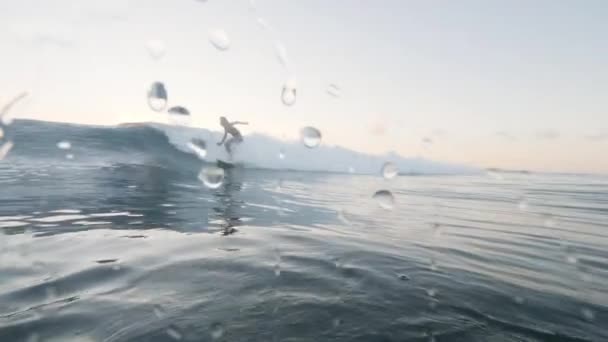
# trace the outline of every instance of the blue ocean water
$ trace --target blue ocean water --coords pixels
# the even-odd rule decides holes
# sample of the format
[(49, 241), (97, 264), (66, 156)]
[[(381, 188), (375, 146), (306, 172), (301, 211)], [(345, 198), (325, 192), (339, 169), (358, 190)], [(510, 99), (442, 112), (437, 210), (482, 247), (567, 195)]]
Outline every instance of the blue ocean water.
[[(404, 175), (388, 181), (377, 175), (240, 168), (228, 171), (221, 187), (211, 191), (196, 178), (204, 162), (178, 146), (169, 133), (147, 125), (111, 128), (17, 121), (7, 129), (5, 139), (15, 142), (0, 168), (0, 341), (608, 341), (608, 177), (583, 175), (499, 174)], [(371, 195), (382, 189), (391, 191), (395, 201), (392, 210), (381, 208)], [(70, 149), (58, 149), (57, 142), (70, 141)]]

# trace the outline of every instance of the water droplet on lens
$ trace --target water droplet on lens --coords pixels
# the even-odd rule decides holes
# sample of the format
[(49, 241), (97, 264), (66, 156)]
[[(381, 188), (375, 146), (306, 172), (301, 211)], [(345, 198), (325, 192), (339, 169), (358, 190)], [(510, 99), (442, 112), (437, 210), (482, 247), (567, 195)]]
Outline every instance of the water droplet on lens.
[(166, 314), (164, 309), (159, 305), (155, 305), (153, 310), (155, 315), (158, 319), (162, 319)]
[(212, 45), (218, 50), (221, 51), (225, 51), (229, 49), (230, 45), (230, 41), (227, 34), (224, 30), (220, 29), (213, 29), (209, 31), (209, 40)]
[(56, 288), (52, 286), (49, 286), (45, 288), (45, 289), (47, 300), (52, 301), (56, 299), (58, 294)]
[(269, 28), (269, 26), (268, 22), (264, 19), (260, 17), (259, 16), (256, 20), (258, 24), (260, 27), (261, 28), (265, 30)]
[(580, 279), (585, 282), (591, 282), (593, 279), (592, 275), (587, 273), (581, 273), (580, 275)]
[(291, 79), (285, 83), (282, 89), (281, 95), (281, 99), (284, 105), (289, 106), (291, 106), (295, 104), (296, 100), (296, 85), (295, 80)]
[(373, 196), (373, 198), (381, 208), (388, 210), (389, 210), (393, 209), (394, 205), (394, 198), (391, 192), (387, 190), (378, 190)]
[(281, 65), (286, 66), (288, 65), (288, 61), (287, 52), (285, 47), (281, 42), (277, 42), (275, 46), (277, 58)]
[(164, 56), (166, 51), (166, 47), (163, 41), (155, 39), (151, 39), (146, 42), (146, 48), (150, 56), (155, 60), (159, 60)]
[(66, 150), (71, 148), (71, 143), (68, 141), (61, 141), (57, 143), (57, 147), (60, 149)]
[(317, 147), (320, 143), (322, 138), (322, 136), (321, 132), (317, 129), (309, 126), (310, 127), (305, 127), (300, 131), (301, 139), (304, 145), (309, 148), (313, 148)]
[(578, 261), (577, 257), (573, 255), (567, 255), (566, 257), (566, 261), (570, 264), (576, 264)]
[(200, 172), (198, 176), (199, 180), (201, 180), (205, 186), (211, 189), (215, 189), (219, 188), (222, 184), (224, 177), (224, 170), (221, 168), (213, 166), (208, 167), (204, 167)]
[(398, 169), (396, 165), (391, 162), (387, 162), (383, 164), (382, 169), (382, 174), (385, 179), (391, 179), (395, 178), (398, 174)]
[(517, 205), (520, 211), (526, 211), (528, 208), (528, 203), (524, 198), (520, 199)]
[(210, 330), (211, 337), (216, 340), (221, 338), (222, 337), (224, 333), (224, 329), (221, 323), (217, 322), (211, 325)]
[(346, 218), (346, 214), (345, 210), (341, 209), (338, 212), (338, 217), (340, 220), (341, 221), (346, 224), (351, 224), (351, 222)]
[(8, 141), (1, 145), (0, 146), (0, 160), (3, 160), (13, 147), (14, 145), (12, 141)]
[(556, 224), (555, 220), (550, 216), (547, 216), (544, 221), (543, 223), (546, 228), (554, 228)]
[(178, 328), (174, 326), (171, 326), (166, 329), (166, 331), (167, 335), (173, 339), (176, 340), (182, 340), (183, 336), (183, 335), (179, 330)]
[(581, 310), (581, 312), (584, 318), (588, 321), (592, 321), (595, 319), (595, 315), (594, 312), (589, 309), (585, 308)]
[(191, 150), (195, 152), (199, 159), (205, 159), (205, 158), (207, 154), (206, 143), (203, 139), (193, 138), (188, 144), (188, 146)]
[(171, 107), (168, 111), (169, 117), (172, 123), (178, 125), (187, 125), (189, 124), (191, 119), (189, 110), (184, 107), (180, 106), (173, 106), (175, 107)]
[(330, 84), (327, 89), (327, 93), (331, 96), (336, 98), (340, 96), (340, 89), (337, 85), (333, 84)]
[(437, 238), (441, 237), (443, 233), (441, 225), (438, 223), (434, 223), (432, 224), (433, 234), (435, 238)]
[(35, 333), (33, 333), (29, 335), (26, 341), (27, 342), (39, 342), (40, 340), (39, 335)]
[(399, 279), (403, 281), (409, 281), (411, 278), (408, 276), (404, 274), (400, 274), (399, 276), (398, 274)]
[(167, 104), (167, 92), (165, 87), (163, 83), (159, 82), (154, 82), (151, 86), (147, 94), (149, 107), (154, 111), (160, 112), (160, 111), (164, 110)]
[(500, 173), (492, 171), (488, 171), (487, 174), (490, 177), (497, 181), (501, 181), (505, 179), (504, 178)]

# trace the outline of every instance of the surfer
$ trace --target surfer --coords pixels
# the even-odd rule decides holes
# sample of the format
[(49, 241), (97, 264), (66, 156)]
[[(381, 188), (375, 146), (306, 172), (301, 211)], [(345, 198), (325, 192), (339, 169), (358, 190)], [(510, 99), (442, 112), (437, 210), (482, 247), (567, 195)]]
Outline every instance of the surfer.
[[(225, 143), (225, 148), (231, 158), (232, 156), (232, 145), (235, 143), (240, 143), (244, 140), (239, 130), (234, 127), (236, 125), (247, 125), (247, 122), (241, 122), (237, 121), (233, 122), (229, 122), (225, 117), (220, 117), (220, 123), (224, 129), (224, 133), (223, 137), (221, 141), (216, 144), (220, 146)], [(226, 141), (228, 134), (232, 137)]]

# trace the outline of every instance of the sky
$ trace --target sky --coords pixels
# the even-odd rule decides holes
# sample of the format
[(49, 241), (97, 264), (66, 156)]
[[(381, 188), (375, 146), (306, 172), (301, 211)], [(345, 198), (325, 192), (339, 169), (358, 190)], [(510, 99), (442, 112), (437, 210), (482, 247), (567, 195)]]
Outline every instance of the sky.
[[(418, 1), (396, 0), (309, 0), (305, 1), (249, 0), (24, 0), (0, 2), (0, 105), (26, 90), (29, 96), (14, 107), (14, 116), (53, 121), (109, 125), (125, 122), (166, 121), (167, 115), (149, 110), (146, 99), (147, 90), (155, 80), (165, 83), (170, 104), (189, 108), (193, 126), (219, 130), (218, 116), (251, 123), (242, 129), (245, 134), (257, 132), (284, 139), (296, 139), (301, 126), (315, 126), (323, 133), (323, 143), (376, 154), (394, 151), (402, 155), (478, 166), (542, 171), (608, 173), (608, 14), (608, 2), (601, 0), (569, 1), (547, 0), (440, 0)], [(209, 41), (210, 31), (223, 30), (231, 43), (226, 51), (217, 50)], [(293, 106), (282, 104), (281, 90), (287, 81), (295, 82), (297, 98)], [(151, 40), (162, 42), (165, 47), (162, 59), (153, 58), (146, 47)], [(339, 97), (330, 96), (327, 91), (331, 83), (339, 86)]]

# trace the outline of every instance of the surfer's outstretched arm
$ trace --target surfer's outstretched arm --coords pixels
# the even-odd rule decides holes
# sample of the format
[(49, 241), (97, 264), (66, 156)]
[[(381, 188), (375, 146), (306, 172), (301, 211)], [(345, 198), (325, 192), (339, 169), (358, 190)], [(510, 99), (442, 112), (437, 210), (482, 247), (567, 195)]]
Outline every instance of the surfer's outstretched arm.
[(227, 137), (227, 131), (225, 131), (223, 137), (220, 142), (217, 143), (218, 146), (221, 146), (225, 141)]

